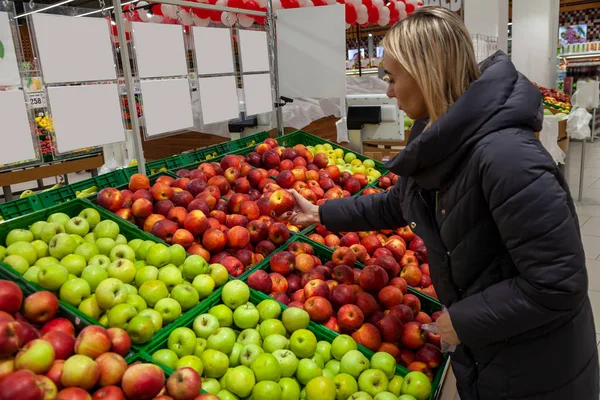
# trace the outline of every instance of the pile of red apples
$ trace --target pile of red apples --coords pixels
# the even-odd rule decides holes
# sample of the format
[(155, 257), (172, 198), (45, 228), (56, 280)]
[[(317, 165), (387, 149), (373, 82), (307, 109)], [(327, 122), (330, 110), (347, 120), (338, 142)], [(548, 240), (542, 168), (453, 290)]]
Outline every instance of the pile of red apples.
[(344, 246), (338, 247), (326, 262), (315, 255), (313, 247), (308, 243), (297, 241), (289, 244), (286, 250), (275, 253), (270, 259), (268, 271), (259, 270), (248, 276), (248, 285), (252, 288), (267, 294), (285, 305), (305, 309), (314, 322), (322, 324), (333, 331), (351, 335), (356, 342), (373, 351), (384, 351), (393, 355), (398, 363), (413, 371), (420, 371), (433, 378), (434, 370), (441, 365), (440, 337), (422, 330), (420, 325), (430, 323), (439, 317), (439, 312), (429, 315), (422, 310), (420, 298), (408, 292), (407, 280), (399, 275), (402, 267), (393, 257), (385, 254), (376, 258), (362, 269), (353, 268), (358, 259), (357, 254), (349, 247)]

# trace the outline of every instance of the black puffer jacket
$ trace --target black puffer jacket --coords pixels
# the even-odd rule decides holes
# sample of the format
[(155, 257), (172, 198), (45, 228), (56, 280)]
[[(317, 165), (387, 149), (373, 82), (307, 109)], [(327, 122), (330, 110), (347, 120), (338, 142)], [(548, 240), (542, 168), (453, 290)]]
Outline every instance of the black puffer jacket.
[(409, 225), (423, 238), (428, 248), (432, 279), (441, 302), (447, 306), (456, 331), (462, 343), (451, 358), (462, 400), (526, 399), (531, 400), (597, 400), (599, 396), (599, 365), (593, 316), (587, 292), (588, 282), (577, 216), (566, 182), (549, 155), (532, 133), (541, 129), (542, 114), (539, 91), (517, 71), (506, 55), (500, 52), (489, 59), (481, 76), (441, 118), (424, 131), (426, 121), (416, 121), (406, 149), (386, 165), (401, 177), (393, 189), (385, 194), (329, 201), (319, 209), (322, 221), (329, 230), (341, 231), (387, 229)]

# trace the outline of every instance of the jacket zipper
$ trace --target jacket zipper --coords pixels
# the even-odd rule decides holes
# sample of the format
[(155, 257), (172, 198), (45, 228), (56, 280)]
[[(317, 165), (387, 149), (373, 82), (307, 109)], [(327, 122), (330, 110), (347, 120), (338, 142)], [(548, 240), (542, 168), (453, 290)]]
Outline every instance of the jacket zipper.
[(437, 220), (437, 216), (439, 201), (439, 191), (436, 191), (435, 194), (435, 210), (436, 222)]

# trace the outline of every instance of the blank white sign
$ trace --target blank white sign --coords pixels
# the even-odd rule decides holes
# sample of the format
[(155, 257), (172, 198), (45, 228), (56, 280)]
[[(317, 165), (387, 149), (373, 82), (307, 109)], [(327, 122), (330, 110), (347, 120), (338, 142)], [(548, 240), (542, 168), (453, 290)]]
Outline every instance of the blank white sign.
[(194, 124), (188, 79), (183, 79), (155, 80), (141, 82), (141, 89), (146, 131), (146, 135), (149, 137), (188, 128), (192, 128)]
[(277, 10), (277, 34), (279, 79), (281, 95), (289, 97), (330, 98), (338, 98), (345, 97), (346, 61), (345, 10), (344, 5), (337, 4), (329, 6)]
[(31, 131), (28, 116), (24, 95), (22, 90), (16, 90), (14, 91), (0, 91), (0, 121), (2, 121), (2, 129), (0, 129), (0, 139), (3, 144), (0, 148), (0, 164), (6, 164), (35, 159), (36, 155)]
[(273, 111), (273, 100), (272, 96), (270, 74), (259, 74), (255, 75), (243, 75), (243, 85), (246, 108), (246, 116), (254, 115)]
[(210, 124), (239, 118), (239, 111), (236, 81), (234, 76), (224, 76), (226, 77), (199, 78), (199, 89), (203, 124)]
[(240, 30), (239, 32), (241, 56), (243, 72), (262, 72), (270, 70), (268, 51), (267, 35), (264, 31)]
[(43, 76), (46, 83), (76, 82), (89, 81), (112, 80), (116, 79), (115, 63), (110, 35), (110, 28), (109, 23), (105, 18), (75, 17), (37, 13), (32, 15), (35, 34), (38, 46)]
[(133, 37), (139, 74), (140, 78), (166, 77), (187, 75), (187, 56), (184, 43), (183, 30), (181, 25), (174, 25), (134, 22), (132, 26)]
[(57, 149), (60, 154), (71, 151), (125, 141), (125, 132), (123, 124), (118, 91), (118, 86), (114, 84), (101, 84), (97, 85), (53, 87), (48, 88), (49, 103), (51, 110), (57, 142)]
[(0, 59), (0, 86), (17, 86), (21, 84), (15, 48), (12, 35), (12, 31), (7, 12), (0, 12), (0, 42), (3, 46), (3, 55)]
[(234, 72), (234, 68), (233, 55), (230, 30), (226, 28), (192, 27), (197, 65), (197, 71), (198, 75), (222, 74)]

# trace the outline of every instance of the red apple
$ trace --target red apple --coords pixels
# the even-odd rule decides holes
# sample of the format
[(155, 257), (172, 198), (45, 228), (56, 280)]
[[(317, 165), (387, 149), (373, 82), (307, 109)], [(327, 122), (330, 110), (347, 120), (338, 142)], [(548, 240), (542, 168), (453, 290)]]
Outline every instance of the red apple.
[(307, 299), (304, 305), (304, 309), (307, 311), (310, 316), (311, 320), (312, 320), (318, 323), (323, 323), (327, 321), (333, 314), (333, 309), (331, 304), (325, 297), (316, 296)]
[(221, 263), (227, 270), (229, 274), (235, 277), (237, 277), (241, 275), (245, 270), (244, 266), (240, 260), (235, 257), (230, 256), (226, 256), (221, 262)]
[(277, 253), (272, 256), (269, 263), (271, 271), (278, 273), (284, 276), (288, 276), (293, 271), (295, 263), (295, 258), (291, 252), (286, 251), (282, 251)]
[(340, 238), (336, 235), (332, 234), (329, 234), (324, 237), (324, 245), (334, 250), (338, 248), (340, 244)]
[(404, 297), (401, 290), (399, 288), (390, 285), (385, 287), (379, 291), (378, 297), (379, 301), (383, 304), (385, 308), (390, 309), (397, 305), (402, 304), (403, 298)]
[(414, 320), (422, 324), (428, 324), (432, 322), (432, 318), (428, 315), (422, 311), (419, 311), (415, 317)]
[(4, 280), (0, 280), (0, 310), (8, 313), (13, 315), (20, 310), (21, 305), (23, 300), (23, 295), (21, 289), (14, 283), (10, 281)]
[(160, 214), (151, 214), (143, 223), (143, 230), (147, 232), (151, 232), (154, 226), (158, 221), (164, 220), (167, 218), (166, 217)]
[(389, 283), (389, 284), (398, 288), (401, 290), (402, 294), (406, 294), (408, 291), (408, 286), (404, 278), (398, 277), (392, 279)]
[(288, 240), (290, 236), (290, 232), (286, 225), (279, 223), (273, 223), (269, 228), (269, 238), (274, 244), (279, 245), (284, 244)]
[(432, 381), (434, 376), (432, 371), (431, 370), (427, 365), (428, 364), (419, 361), (415, 361), (408, 365), (407, 368), (410, 371), (416, 371), (421, 372), (424, 374)]
[(170, 244), (173, 236), (176, 231), (177, 231), (178, 227), (177, 223), (167, 219), (156, 222), (152, 228), (151, 233), (155, 236), (159, 237), (167, 243)]
[(405, 324), (402, 331), (401, 341), (402, 345), (411, 350), (416, 350), (422, 347), (426, 343), (427, 333), (421, 329), (421, 324), (417, 322), (410, 322)]
[(74, 348), (76, 354), (85, 355), (95, 360), (100, 355), (109, 351), (111, 347), (111, 340), (105, 328), (95, 325), (91, 325), (82, 330), (77, 337)]
[(118, 354), (124, 357), (128, 354), (131, 347), (131, 340), (129, 336), (125, 330), (117, 327), (112, 327), (114, 328), (110, 328), (106, 331), (111, 341), (110, 351)]
[(414, 315), (416, 316), (421, 309), (421, 303), (418, 297), (412, 294), (406, 294), (403, 300), (403, 304), (404, 304), (410, 307)]
[(269, 276), (272, 282), (272, 291), (275, 292), (287, 293), (288, 291), (288, 283), (285, 277), (282, 275), (278, 273), (273, 272), (269, 274)]
[(120, 191), (114, 188), (103, 188), (97, 195), (97, 202), (100, 206), (113, 212), (115, 212), (122, 208), (124, 201), (123, 196)]
[(51, 344), (54, 349), (55, 355), (55, 360), (65, 360), (73, 354), (73, 350), (75, 343), (74, 337), (64, 332), (55, 330), (56, 331), (51, 331), (45, 334), (42, 339), (47, 341)]
[(414, 352), (410, 350), (404, 348), (400, 348), (400, 355), (398, 363), (406, 367), (412, 363), (416, 360), (416, 356)]
[(24, 342), (24, 331), (21, 323), (16, 321), (2, 320), (0, 323), (0, 357), (10, 356), (17, 352)]
[(364, 292), (360, 292), (355, 294), (355, 303), (364, 313), (366, 318), (370, 317), (374, 313), (379, 310), (379, 306), (376, 299), (368, 293)]
[(331, 291), (330, 299), (334, 306), (339, 307), (348, 304), (354, 304), (356, 299), (356, 295), (353, 288), (349, 285), (345, 284), (340, 284)]
[(360, 275), (359, 279), (359, 283), (362, 288), (369, 291), (377, 292), (387, 285), (389, 280), (388, 275), (385, 270), (381, 267), (376, 265), (369, 265), (364, 268)]
[(281, 215), (292, 210), (295, 204), (295, 200), (291, 193), (286, 190), (280, 189), (275, 191), (270, 198), (269, 206), (272, 211), (275, 215)]
[(341, 284), (345, 284), (349, 285), (354, 283), (354, 273), (351, 267), (347, 265), (337, 265), (332, 272), (333, 279), (334, 279)]
[(248, 276), (248, 286), (253, 289), (268, 294), (272, 291), (272, 283), (271, 279), (266, 271), (260, 269)]
[(325, 327), (335, 332), (340, 333), (341, 333), (341, 329), (336, 318), (332, 316), (328, 321), (323, 324)]
[(125, 360), (121, 355), (111, 352), (107, 352), (96, 358), (96, 363), (100, 371), (100, 377), (98, 383), (99, 386), (111, 386), (120, 384), (124, 374), (127, 369), (127, 364)]
[(107, 386), (97, 390), (92, 396), (92, 400), (126, 400), (125, 396), (120, 388), (116, 386)]
[(340, 326), (344, 330), (349, 331), (353, 331), (358, 328), (363, 324), (364, 320), (364, 315), (362, 311), (357, 306), (350, 304), (346, 304), (340, 308), (337, 314), (337, 320)]
[(267, 240), (263, 240), (256, 245), (256, 252), (260, 254), (264, 257), (266, 257), (272, 253), (276, 248), (275, 244)]
[(308, 299), (316, 296), (325, 298), (329, 298), (330, 291), (329, 287), (325, 281), (318, 279), (310, 281), (305, 285), (304, 289), (306, 298)]
[(382, 342), (380, 333), (377, 328), (373, 324), (365, 323), (356, 331), (352, 335), (357, 344), (359, 344), (375, 352), (380, 347)]
[(55, 317), (56, 313), (58, 312), (59, 304), (57, 297), (50, 292), (44, 291), (40, 292), (36, 292), (30, 295), (24, 300), (23, 307), (24, 316), (29, 321), (36, 324), (41, 324), (47, 322)]
[(380, 333), (383, 340), (387, 342), (394, 343), (398, 342), (402, 334), (402, 323), (399, 318), (392, 314), (387, 314), (382, 317), (382, 319), (377, 322), (376, 325)]
[(414, 320), (414, 315), (411, 309), (407, 305), (403, 304), (399, 304), (390, 309), (390, 314), (396, 315), (401, 321), (404, 324), (415, 321)]
[(0, 380), (0, 394), (2, 399), (23, 400), (43, 400), (45, 395), (42, 389), (36, 384), (36, 375), (32, 372), (25, 369), (13, 372)]
[(163, 370), (158, 366), (151, 364), (144, 363), (130, 366), (124, 374), (122, 382), (122, 388), (127, 398), (139, 400), (149, 400), (157, 396), (163, 388), (165, 381), (165, 376)]
[(201, 392), (202, 383), (200, 375), (193, 369), (188, 367), (177, 369), (169, 378), (166, 384), (167, 391), (174, 400), (193, 400)]
[(288, 296), (284, 293), (280, 292), (272, 292), (269, 296), (276, 300), (277, 301), (287, 306), (288, 305), (290, 304), (290, 300)]

